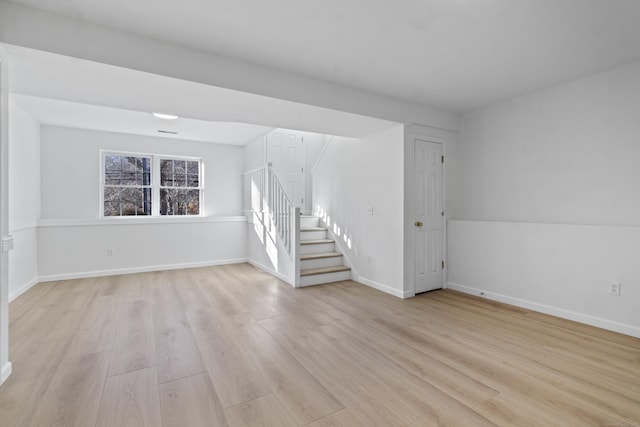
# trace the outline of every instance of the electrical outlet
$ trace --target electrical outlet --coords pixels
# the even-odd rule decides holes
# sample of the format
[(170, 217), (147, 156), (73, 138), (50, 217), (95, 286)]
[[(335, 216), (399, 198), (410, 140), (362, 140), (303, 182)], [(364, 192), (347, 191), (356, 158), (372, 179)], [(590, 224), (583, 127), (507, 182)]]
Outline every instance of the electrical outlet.
[(107, 256), (114, 256), (115, 253), (115, 249), (113, 248), (107, 248)]
[(621, 288), (621, 283), (619, 282), (613, 282), (609, 284), (609, 294), (611, 295), (620, 296)]

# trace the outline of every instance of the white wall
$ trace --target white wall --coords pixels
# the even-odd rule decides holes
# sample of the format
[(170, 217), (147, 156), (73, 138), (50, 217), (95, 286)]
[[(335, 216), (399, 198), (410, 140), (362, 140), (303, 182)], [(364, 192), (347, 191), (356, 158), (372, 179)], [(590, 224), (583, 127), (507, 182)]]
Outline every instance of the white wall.
[[(137, 272), (196, 267), (241, 262), (247, 261), (246, 222), (244, 217), (212, 217), (201, 220), (171, 221), (167, 222), (148, 220), (141, 224), (131, 223), (135, 220), (124, 220), (124, 224), (102, 223), (98, 221), (70, 222), (43, 221), (38, 229), (38, 261), (41, 281), (48, 281), (82, 277), (88, 277)], [(114, 248), (113, 256), (107, 256), (107, 248)]]
[[(38, 264), (40, 279), (45, 280), (147, 270), (208, 265), (246, 260), (246, 226), (241, 207), (241, 190), (243, 159), (242, 147), (226, 145), (47, 126), (43, 126), (41, 132), (42, 183), (41, 218), (38, 234)], [(203, 158), (204, 174), (203, 217), (191, 218), (118, 218), (100, 219), (100, 149), (157, 154), (195, 156)], [(107, 249), (114, 249), (114, 255), (107, 257)]]
[(463, 191), (458, 200), (457, 219), (493, 220), (608, 225), (640, 225), (640, 193), (636, 184), (640, 181), (640, 146), (637, 142), (640, 131), (640, 62), (479, 110), (464, 117), (461, 137), (464, 142), (461, 152)]
[[(313, 176), (313, 199), (314, 213), (321, 215), (325, 219), (354, 271), (355, 279), (361, 282), (397, 296), (404, 296), (403, 274), (404, 148), (404, 126), (397, 126), (360, 140), (334, 137), (320, 161)], [(373, 207), (373, 215), (368, 215), (368, 207)], [(371, 256), (371, 265), (367, 262)]]
[(327, 142), (331, 139), (332, 136), (307, 132), (303, 132), (304, 150), (305, 195), (304, 213), (311, 213), (313, 209), (313, 171), (314, 167), (319, 160)]
[[(460, 175), (454, 205), (455, 221), (449, 222), (449, 280), (452, 286), (475, 293), (481, 290), (524, 305), (533, 304), (559, 315), (569, 311), (586, 322), (640, 336), (640, 265), (636, 260), (640, 243), (640, 166), (640, 119), (640, 61), (612, 70), (490, 106), (464, 116), (457, 159)], [(622, 281), (622, 296), (608, 296), (606, 285), (611, 281)]]
[(9, 106), (9, 230), (14, 239), (14, 250), (9, 253), (9, 295), (10, 301), (27, 290), (37, 282), (38, 275), (37, 264), (37, 222), (40, 216), (40, 125), (14, 102), (10, 100)]

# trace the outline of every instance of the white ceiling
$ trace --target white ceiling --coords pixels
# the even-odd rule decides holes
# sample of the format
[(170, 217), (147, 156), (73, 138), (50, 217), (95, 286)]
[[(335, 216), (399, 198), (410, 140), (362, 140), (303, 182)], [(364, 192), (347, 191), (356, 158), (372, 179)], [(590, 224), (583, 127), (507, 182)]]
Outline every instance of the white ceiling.
[[(216, 87), (36, 50), (10, 45), (3, 45), (10, 57), (10, 89), (13, 98), (29, 114), (44, 124), (191, 140), (243, 145), (276, 128), (283, 128), (351, 137), (363, 137), (398, 124), (393, 122)], [(180, 115), (179, 119), (172, 121), (161, 120), (151, 116), (151, 111)], [(158, 130), (178, 131), (177, 135), (159, 133)]]
[(198, 120), (187, 118), (181, 118), (174, 120), (165, 120), (154, 117), (148, 112), (135, 111), (31, 96), (13, 93), (12, 98), (20, 107), (41, 124), (123, 133), (197, 141), (240, 145), (244, 145), (274, 130), (270, 127), (240, 123)]
[(326, 0), (319, 2), (295, 0), (192, 0), (170, 1), (148, 0), (14, 0), (14, 2), (106, 27), (217, 54), (416, 102), (456, 112), (464, 112), (493, 102), (574, 79), (640, 59), (640, 1), (635, 0)]

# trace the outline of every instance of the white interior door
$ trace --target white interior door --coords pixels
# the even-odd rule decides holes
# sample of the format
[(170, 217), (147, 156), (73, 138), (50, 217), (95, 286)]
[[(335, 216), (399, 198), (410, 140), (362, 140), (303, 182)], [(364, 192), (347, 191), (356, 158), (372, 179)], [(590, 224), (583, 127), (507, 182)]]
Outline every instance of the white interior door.
[(267, 161), (271, 163), (273, 169), (292, 203), (297, 207), (304, 208), (305, 189), (303, 140), (300, 132), (278, 130), (271, 133), (267, 136)]
[(442, 144), (423, 140), (415, 139), (415, 148), (414, 153), (415, 171), (416, 207), (414, 228), (415, 232), (415, 292), (418, 293), (443, 288), (444, 250), (444, 243), (443, 239), (444, 231), (443, 171), (443, 149)]

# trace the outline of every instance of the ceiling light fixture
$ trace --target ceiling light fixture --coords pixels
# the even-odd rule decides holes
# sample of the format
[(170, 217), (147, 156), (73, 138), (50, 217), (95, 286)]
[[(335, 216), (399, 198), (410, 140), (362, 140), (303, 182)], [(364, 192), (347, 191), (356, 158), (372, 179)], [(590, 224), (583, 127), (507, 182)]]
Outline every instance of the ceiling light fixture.
[(166, 120), (174, 120), (180, 118), (176, 115), (168, 114), (153, 112), (152, 114), (154, 117)]

